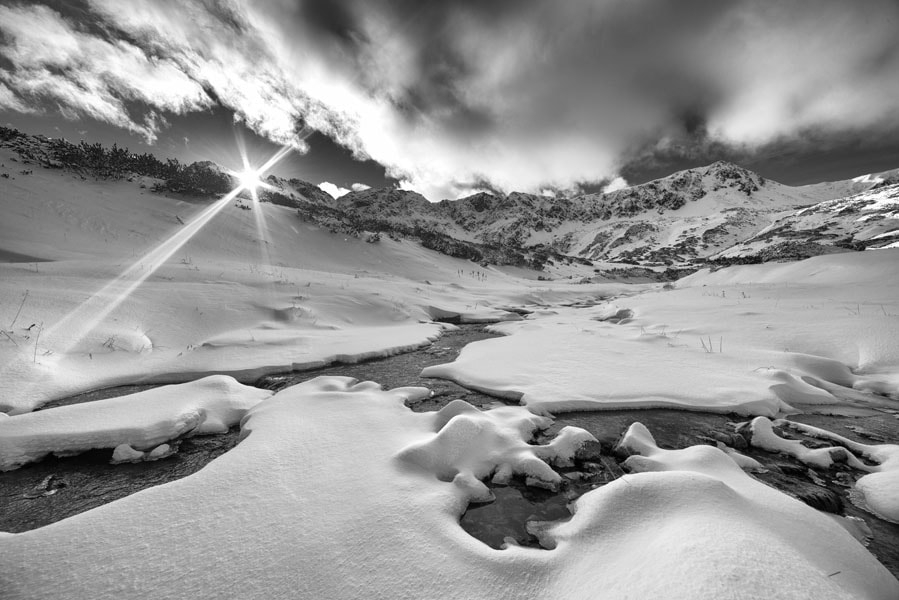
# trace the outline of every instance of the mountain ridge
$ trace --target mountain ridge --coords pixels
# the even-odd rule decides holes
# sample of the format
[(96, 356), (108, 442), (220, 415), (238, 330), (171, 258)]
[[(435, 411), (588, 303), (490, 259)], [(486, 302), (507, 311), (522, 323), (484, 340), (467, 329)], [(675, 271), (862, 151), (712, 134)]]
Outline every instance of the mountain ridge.
[[(295, 178), (266, 177), (270, 189), (260, 190), (260, 200), (293, 208), (299, 218), (335, 233), (363, 236), (375, 242), (381, 235), (413, 239), (430, 249), (478, 262), (522, 266), (545, 270), (561, 265), (609, 268), (625, 265), (680, 272), (704, 266), (803, 258), (827, 252), (861, 250), (891, 243), (899, 226), (894, 187), (899, 191), (899, 170), (857, 177), (849, 180), (795, 187), (783, 185), (735, 164), (719, 160), (707, 166), (683, 170), (652, 181), (610, 192), (554, 197), (518, 192), (503, 195), (484, 191), (455, 200), (432, 202), (416, 192), (394, 188), (365, 189), (334, 198), (314, 184)], [(208, 161), (186, 165), (129, 154), (120, 149), (105, 150), (97, 145), (80, 145), (5, 129), (0, 134), (0, 145), (9, 147), (30, 163), (91, 173), (96, 177), (121, 178), (141, 169), (142, 176), (157, 176), (156, 191), (198, 194), (224, 193), (223, 170)], [(864, 227), (851, 224), (850, 216), (864, 217)]]

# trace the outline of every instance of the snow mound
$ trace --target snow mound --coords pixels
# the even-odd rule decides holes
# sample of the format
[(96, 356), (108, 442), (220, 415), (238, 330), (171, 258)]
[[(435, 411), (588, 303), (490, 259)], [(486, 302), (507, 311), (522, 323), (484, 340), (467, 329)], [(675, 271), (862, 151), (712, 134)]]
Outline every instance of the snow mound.
[(580, 428), (565, 427), (550, 444), (542, 446), (528, 444), (535, 431), (549, 427), (552, 419), (537, 416), (524, 409), (516, 407), (500, 407), (483, 413), (462, 400), (455, 400), (433, 416), (438, 431), (432, 438), (415, 443), (401, 450), (397, 456), (400, 461), (412, 464), (432, 473), (441, 481), (454, 481), (478, 498), (489, 497), (489, 492), (481, 480), (493, 473), (493, 483), (508, 483), (513, 475), (524, 475), (528, 485), (556, 489), (561, 481), (560, 475), (549, 467), (549, 463), (562, 465), (569, 464), (577, 450), (588, 441), (596, 441), (592, 435)]
[(218, 375), (207, 377), (190, 383), (166, 386), (120, 397), (54, 408), (0, 419), (0, 470), (7, 471), (38, 460), (51, 453), (61, 456), (67, 456), (98, 448), (114, 448), (113, 462), (120, 462), (162, 458), (172, 451), (165, 442), (178, 438), (200, 434), (223, 433), (238, 422), (251, 407), (270, 396), (272, 392), (240, 384), (231, 377)]

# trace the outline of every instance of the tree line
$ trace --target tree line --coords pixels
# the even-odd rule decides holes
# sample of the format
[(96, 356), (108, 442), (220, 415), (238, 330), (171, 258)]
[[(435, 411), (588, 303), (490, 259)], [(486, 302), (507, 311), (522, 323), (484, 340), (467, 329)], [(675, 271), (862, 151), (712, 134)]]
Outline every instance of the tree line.
[[(132, 174), (160, 179), (163, 183), (157, 185), (155, 189), (195, 195), (210, 195), (227, 193), (232, 189), (233, 183), (230, 177), (211, 162), (197, 162), (186, 165), (171, 157), (163, 161), (148, 153), (133, 153), (126, 147), (121, 147), (114, 143), (110, 148), (98, 143), (88, 143), (82, 140), (77, 145), (61, 138), (40, 138), (45, 148), (45, 156), (36, 156), (21, 144), (17, 149), (21, 153), (41, 162), (49, 167), (85, 170), (97, 177), (118, 179)], [(12, 128), (0, 126), (0, 142), (33, 137)]]

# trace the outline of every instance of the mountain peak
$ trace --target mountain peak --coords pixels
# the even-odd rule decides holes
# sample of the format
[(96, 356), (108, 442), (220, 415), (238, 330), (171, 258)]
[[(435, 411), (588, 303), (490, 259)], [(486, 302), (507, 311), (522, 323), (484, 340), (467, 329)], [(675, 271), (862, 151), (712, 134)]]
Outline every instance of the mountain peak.
[(705, 174), (712, 176), (719, 182), (729, 187), (736, 187), (748, 195), (757, 190), (766, 183), (765, 179), (756, 173), (738, 165), (725, 161), (717, 161), (705, 168)]

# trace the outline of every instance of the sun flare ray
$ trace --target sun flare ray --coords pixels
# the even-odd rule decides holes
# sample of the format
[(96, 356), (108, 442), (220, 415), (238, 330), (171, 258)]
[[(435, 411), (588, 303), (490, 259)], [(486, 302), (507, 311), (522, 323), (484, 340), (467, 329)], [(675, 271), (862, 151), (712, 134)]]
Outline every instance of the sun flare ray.
[[(128, 267), (67, 314), (55, 324), (47, 328), (44, 338), (48, 344), (52, 344), (54, 352), (65, 354), (73, 349), (132, 295), (136, 290), (231, 202), (246, 190), (250, 193), (255, 205), (259, 203), (258, 190), (275, 188), (261, 179), (264, 174), (287, 156), (292, 149), (289, 145), (282, 147), (259, 168), (253, 168), (239, 139), (238, 143), (244, 167), (241, 172), (227, 171), (238, 180), (238, 186), (203, 210), (166, 239), (137, 259)], [(261, 211), (257, 211), (256, 225), (266, 256), (268, 256), (266, 236), (267, 226)], [(58, 334), (65, 332), (65, 342)]]

